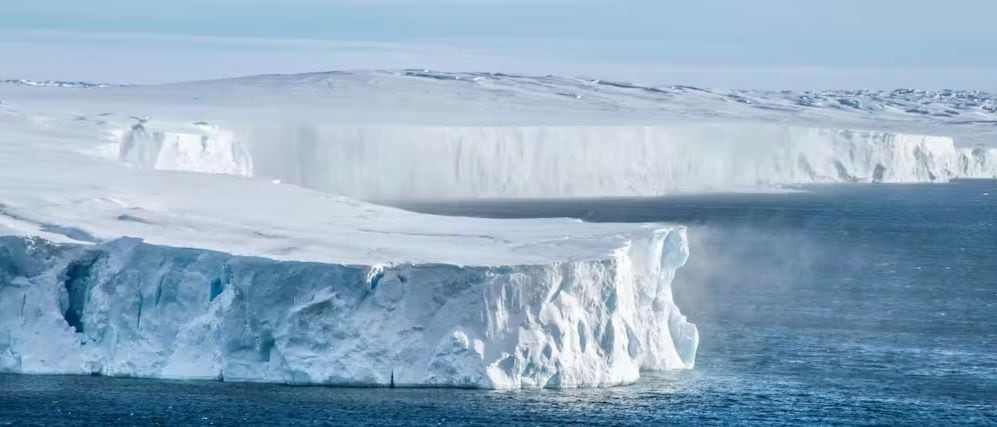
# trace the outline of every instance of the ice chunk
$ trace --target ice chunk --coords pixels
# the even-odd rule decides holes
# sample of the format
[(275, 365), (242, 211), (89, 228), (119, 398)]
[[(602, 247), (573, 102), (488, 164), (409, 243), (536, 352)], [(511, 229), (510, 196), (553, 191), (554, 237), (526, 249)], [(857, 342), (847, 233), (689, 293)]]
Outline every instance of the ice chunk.
[(241, 143), (235, 140), (230, 133), (207, 123), (199, 122), (190, 128), (183, 127), (179, 129), (175, 127), (168, 131), (148, 130), (144, 121), (135, 124), (127, 131), (116, 132), (120, 139), (120, 159), (134, 165), (151, 169), (198, 172), (249, 176), (253, 175), (252, 158)]

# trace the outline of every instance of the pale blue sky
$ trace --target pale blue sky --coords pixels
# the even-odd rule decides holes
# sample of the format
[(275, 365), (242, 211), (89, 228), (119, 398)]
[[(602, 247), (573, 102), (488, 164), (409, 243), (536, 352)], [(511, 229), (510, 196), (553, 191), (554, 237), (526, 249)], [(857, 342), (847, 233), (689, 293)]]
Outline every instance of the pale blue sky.
[(407, 0), (334, 1), (310, 0), (182, 0), (156, 1), (92, 0), (0, 0), (0, 78), (74, 79), (134, 83), (173, 81), (272, 72), (294, 72), (336, 69), (426, 67), (452, 70), (521, 72), (624, 79), (659, 84), (689, 84), (730, 87), (797, 88), (918, 86), (997, 89), (997, 2), (986, 0), (752, 0), (647, 1), (565, 0)]

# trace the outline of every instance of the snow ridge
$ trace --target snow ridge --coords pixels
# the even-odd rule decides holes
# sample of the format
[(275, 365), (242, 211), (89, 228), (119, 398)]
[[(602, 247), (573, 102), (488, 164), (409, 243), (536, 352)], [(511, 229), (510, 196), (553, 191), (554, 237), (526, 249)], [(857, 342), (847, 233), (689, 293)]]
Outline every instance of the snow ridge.
[(7, 79), (5, 80), (0, 80), (0, 84), (7, 84), (40, 87), (80, 88), (101, 88), (112, 87), (116, 85), (100, 83), (94, 83), (79, 81), (67, 81), (45, 80), (15, 79)]
[(997, 94), (979, 90), (923, 90), (917, 89), (784, 91), (705, 88), (679, 85), (645, 85), (613, 80), (480, 72), (450, 72), (427, 70), (389, 70), (385, 71), (344, 71), (285, 75), (269, 75), (171, 85), (172, 90), (212, 91), (224, 88), (273, 97), (278, 90), (289, 93), (298, 99), (314, 99), (317, 105), (333, 106), (354, 100), (352, 109), (376, 108), (381, 115), (402, 107), (414, 115), (422, 109), (442, 110), (460, 117), (474, 118), (480, 111), (489, 111), (488, 124), (475, 119), (475, 125), (498, 125), (503, 117), (516, 117), (517, 121), (533, 125), (544, 124), (531, 122), (531, 117), (543, 117), (551, 121), (545, 124), (655, 124), (664, 121), (686, 123), (693, 121), (741, 120), (785, 124), (798, 126), (880, 130), (893, 132), (952, 136), (961, 146), (997, 145), (994, 126), (997, 122)]

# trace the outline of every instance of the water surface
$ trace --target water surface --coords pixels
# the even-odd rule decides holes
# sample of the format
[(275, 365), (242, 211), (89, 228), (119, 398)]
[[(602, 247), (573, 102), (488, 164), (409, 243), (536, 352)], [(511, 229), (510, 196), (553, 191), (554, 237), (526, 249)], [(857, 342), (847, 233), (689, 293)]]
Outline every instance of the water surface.
[(686, 195), (663, 198), (536, 201), (412, 202), (403, 207), (426, 212), (496, 217), (577, 217), (590, 221), (677, 222), (689, 225), (692, 256), (676, 277), (675, 296), (684, 313), (700, 327), (701, 343), (695, 370), (647, 374), (635, 386), (588, 390), (498, 391), (430, 389), (361, 389), (125, 379), (77, 376), (0, 376), (0, 425), (63, 420), (73, 423), (250, 424), (293, 423), (318, 424), (495, 424), (526, 425), (688, 423), (997, 424), (997, 252), (997, 180), (925, 185), (859, 185), (810, 187), (799, 193)]

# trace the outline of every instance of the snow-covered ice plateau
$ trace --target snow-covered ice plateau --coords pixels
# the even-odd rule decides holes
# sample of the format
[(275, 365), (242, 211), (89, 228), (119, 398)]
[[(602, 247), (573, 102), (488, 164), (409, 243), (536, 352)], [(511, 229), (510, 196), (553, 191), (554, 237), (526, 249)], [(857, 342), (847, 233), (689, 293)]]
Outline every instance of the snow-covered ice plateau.
[(515, 388), (602, 386), (632, 383), (644, 369), (692, 368), (699, 336), (672, 300), (672, 278), (690, 254), (684, 227), (667, 224), (594, 224), (568, 219), (504, 220), (443, 217), (408, 212), (360, 200), (409, 198), (631, 196), (707, 190), (754, 189), (813, 182), (944, 182), (954, 178), (997, 177), (997, 98), (987, 93), (962, 91), (808, 92), (719, 91), (677, 86), (651, 87), (597, 80), (404, 70), (277, 75), (153, 86), (136, 86), (19, 80), (0, 82), (0, 365), (1, 372), (90, 374), (327, 384)]

